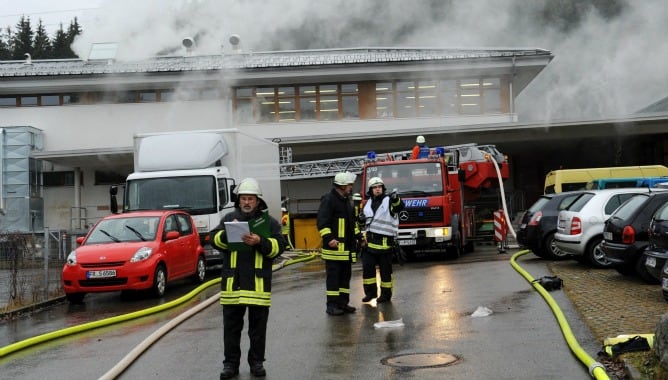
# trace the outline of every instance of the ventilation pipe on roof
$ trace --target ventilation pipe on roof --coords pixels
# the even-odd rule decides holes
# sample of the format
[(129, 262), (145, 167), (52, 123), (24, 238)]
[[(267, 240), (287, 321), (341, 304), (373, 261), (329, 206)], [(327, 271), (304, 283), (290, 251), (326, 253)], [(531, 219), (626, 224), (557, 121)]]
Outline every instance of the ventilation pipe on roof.
[(191, 37), (187, 37), (182, 40), (182, 45), (185, 47), (186, 51), (186, 55), (191, 55), (193, 50), (195, 46), (195, 42), (193, 38)]
[(233, 53), (234, 52), (239, 53), (241, 50), (240, 44), (241, 40), (240, 41), (240, 36), (236, 34), (232, 34), (229, 38), (229, 41), (232, 46)]
[(24, 53), (25, 60), (23, 64), (30, 65), (32, 64), (31, 55), (30, 53)]

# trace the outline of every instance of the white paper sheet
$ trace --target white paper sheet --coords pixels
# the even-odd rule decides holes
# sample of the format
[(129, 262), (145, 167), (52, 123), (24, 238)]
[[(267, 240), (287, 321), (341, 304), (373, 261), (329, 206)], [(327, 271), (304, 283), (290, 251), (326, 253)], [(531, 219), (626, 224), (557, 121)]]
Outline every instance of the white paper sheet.
[(244, 221), (242, 222), (224, 222), (228, 242), (233, 243), (243, 242), (242, 235), (247, 234), (250, 232), (248, 223)]

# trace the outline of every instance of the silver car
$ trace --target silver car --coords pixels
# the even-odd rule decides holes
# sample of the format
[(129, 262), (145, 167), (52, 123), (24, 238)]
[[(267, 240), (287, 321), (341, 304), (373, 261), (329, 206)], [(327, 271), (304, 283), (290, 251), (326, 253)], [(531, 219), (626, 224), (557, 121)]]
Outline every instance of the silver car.
[(620, 188), (616, 189), (595, 190), (583, 192), (568, 208), (559, 212), (557, 231), (554, 238), (557, 247), (580, 262), (588, 262), (592, 267), (602, 268), (611, 267), (612, 263), (606, 257), (600, 246), (603, 240), (604, 223), (619, 206), (635, 194), (650, 192), (648, 188)]

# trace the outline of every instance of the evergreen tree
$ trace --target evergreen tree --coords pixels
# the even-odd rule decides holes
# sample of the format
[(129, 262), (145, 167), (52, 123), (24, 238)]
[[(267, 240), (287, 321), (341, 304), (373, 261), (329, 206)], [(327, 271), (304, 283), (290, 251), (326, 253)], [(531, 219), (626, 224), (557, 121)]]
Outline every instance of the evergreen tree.
[(52, 47), (51, 43), (41, 19), (40, 18), (35, 35), (33, 45), (33, 53), (32, 58), (37, 59), (45, 59), (52, 58)]
[(12, 37), (12, 43), (13, 47), (12, 58), (18, 60), (24, 59), (24, 54), (27, 53), (32, 54), (33, 33), (29, 17), (22, 16), (16, 26), (16, 33)]
[(67, 43), (68, 56), (62, 58), (77, 58), (77, 55), (71, 50), (70, 46), (73, 42), (76, 36), (81, 34), (82, 30), (78, 22), (77, 16), (69, 25), (67, 33), (67, 39), (68, 45)]
[(10, 60), (12, 55), (11, 42), (11, 28), (7, 27), (4, 31), (0, 32), (0, 60)]
[(59, 28), (56, 32), (53, 41), (52, 45), (53, 51), (53, 58), (65, 58), (72, 57), (73, 53), (70, 48), (70, 45), (67, 34), (63, 28), (63, 24), (61, 23)]

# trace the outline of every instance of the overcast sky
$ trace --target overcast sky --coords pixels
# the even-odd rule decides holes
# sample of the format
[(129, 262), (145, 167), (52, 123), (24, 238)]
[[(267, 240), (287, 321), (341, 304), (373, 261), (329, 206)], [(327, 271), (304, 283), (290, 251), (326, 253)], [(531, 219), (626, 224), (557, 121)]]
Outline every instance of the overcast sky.
[[(333, 0), (319, 2), (304, 0), (0, 0), (0, 26), (15, 26), (21, 14), (30, 15), (34, 26), (41, 17), (52, 36), (60, 21), (66, 25), (77, 15), (85, 33), (74, 42), (73, 50), (85, 59), (93, 42), (119, 42), (118, 59), (140, 59), (171, 49), (179, 49), (182, 38), (190, 35), (198, 39), (198, 51), (202, 54), (219, 54), (232, 33), (240, 34), (243, 50), (275, 50), (344, 47), (477, 47), (486, 48), (503, 47), (540, 48), (550, 50), (556, 57), (516, 100), (521, 121), (536, 120), (544, 121), (612, 118), (630, 114), (667, 96), (668, 64), (668, 7), (665, 0)], [(606, 4), (618, 4), (618, 12), (612, 7)], [(569, 23), (575, 14), (577, 22)]]

